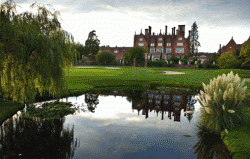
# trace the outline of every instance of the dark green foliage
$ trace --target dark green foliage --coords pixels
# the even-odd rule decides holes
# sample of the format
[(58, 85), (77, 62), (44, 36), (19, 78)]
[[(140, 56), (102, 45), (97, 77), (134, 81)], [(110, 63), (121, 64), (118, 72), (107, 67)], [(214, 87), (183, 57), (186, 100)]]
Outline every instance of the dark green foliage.
[(224, 69), (227, 68), (238, 68), (239, 64), (240, 66), (240, 62), (237, 57), (238, 56), (236, 56), (231, 52), (225, 52), (221, 54), (217, 61), (218, 61), (218, 63), (219, 67)]
[(71, 128), (64, 128), (63, 123), (64, 125), (65, 120), (64, 118), (56, 119), (48, 119), (28, 118), (24, 117), (21, 113), (17, 118), (12, 118), (4, 123), (4, 126), (0, 127), (0, 144), (3, 146), (0, 150), (0, 158), (10, 158), (15, 159), (20, 158), (35, 159), (49, 158), (60, 159), (73, 158), (76, 149), (78, 144), (77, 139), (74, 140), (74, 126)]
[(136, 63), (144, 63), (145, 61), (145, 57), (144, 53), (146, 53), (146, 50), (142, 47), (137, 46), (132, 48), (131, 48), (127, 51), (128, 52), (124, 54), (124, 58), (125, 62), (130, 63), (130, 64), (133, 63), (135, 57), (136, 60)]
[(162, 60), (158, 60), (152, 61), (148, 60), (147, 65), (149, 67), (172, 67), (176, 64), (170, 64), (170, 62), (166, 63), (168, 62)]
[(195, 21), (191, 27), (190, 40), (190, 50), (191, 54), (198, 53), (198, 47), (199, 47), (201, 46), (198, 40), (199, 36), (198, 31), (198, 27)]
[(115, 55), (109, 51), (100, 51), (96, 56), (96, 61), (101, 64), (114, 64), (115, 60)]
[(43, 5), (33, 4), (30, 6), (37, 12), (26, 12), (18, 15), (15, 11), (15, 5), (13, 1), (8, 1), (2, 4), (1, 3), (0, 22), (0, 57), (1, 91), (4, 98), (11, 98), (15, 101), (22, 102), (31, 102), (34, 100), (37, 90), (41, 95), (46, 89), (51, 94), (59, 97), (62, 92), (66, 90), (64, 80), (64, 73), (63, 68), (65, 67), (72, 66), (74, 54), (75, 50), (73, 46), (73, 37), (68, 33), (62, 29), (58, 20), (58, 12), (48, 5), (47, 6)]
[(170, 56), (169, 61), (172, 61), (172, 64), (178, 64), (179, 59), (173, 55), (171, 55), (171, 58)]
[(250, 37), (249, 40), (244, 43), (243, 44), (241, 48), (240, 54), (239, 56), (242, 60), (243, 61), (241, 65), (242, 69), (243, 68), (249, 69), (250, 67)]
[(86, 52), (85, 48), (82, 44), (78, 43), (75, 45), (76, 52), (75, 57), (74, 61), (75, 59), (75, 62), (82, 62), (82, 56), (85, 55), (85, 57), (87, 53)]
[(210, 56), (210, 61), (211, 65), (213, 62), (217, 63), (217, 59), (218, 59), (217, 53), (213, 53), (211, 57)]
[(180, 61), (185, 65), (187, 65), (188, 60), (189, 56), (190, 55), (185, 55)]
[(91, 60), (95, 60), (95, 56), (97, 55), (99, 51), (99, 48), (100, 40), (97, 38), (96, 31), (94, 30), (90, 32), (88, 36), (88, 38), (85, 42), (85, 50), (87, 55)]
[(75, 109), (71, 108), (70, 107), (74, 106), (71, 103), (61, 102), (56, 101), (56, 102), (49, 103), (45, 103), (40, 107), (42, 108), (35, 108), (35, 106), (31, 106), (27, 108), (26, 112), (28, 117), (32, 117), (49, 118), (60, 118), (65, 116), (69, 114), (73, 114), (75, 111)]
[(162, 60), (162, 51), (160, 55), (160, 60)]

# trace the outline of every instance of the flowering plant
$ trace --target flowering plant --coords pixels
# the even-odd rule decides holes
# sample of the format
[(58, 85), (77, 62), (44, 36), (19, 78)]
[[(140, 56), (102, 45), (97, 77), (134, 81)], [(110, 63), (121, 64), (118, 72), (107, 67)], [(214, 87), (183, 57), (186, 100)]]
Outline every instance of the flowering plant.
[(227, 129), (231, 129), (235, 126), (247, 121), (243, 111), (243, 107), (242, 102), (245, 97), (245, 91), (248, 87), (244, 86), (245, 80), (242, 81), (237, 73), (234, 77), (232, 70), (227, 76), (224, 74), (215, 78), (210, 80), (210, 84), (206, 85), (203, 82), (204, 93), (201, 89), (199, 96), (197, 100), (202, 105), (201, 112), (201, 125), (203, 125), (209, 129), (215, 132), (220, 132), (224, 129), (227, 133)]

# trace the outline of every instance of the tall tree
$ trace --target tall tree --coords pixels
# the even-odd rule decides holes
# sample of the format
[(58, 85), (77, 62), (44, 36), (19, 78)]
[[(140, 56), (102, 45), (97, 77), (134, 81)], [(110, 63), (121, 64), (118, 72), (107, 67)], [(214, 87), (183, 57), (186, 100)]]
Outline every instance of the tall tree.
[(190, 38), (190, 50), (191, 54), (198, 53), (198, 47), (200, 47), (200, 44), (198, 40), (199, 36), (198, 31), (198, 27), (195, 21), (191, 27)]
[(100, 40), (97, 38), (96, 31), (94, 30), (90, 32), (88, 36), (88, 38), (85, 43), (85, 49), (88, 54), (88, 56), (91, 60), (95, 60), (95, 56), (97, 55), (99, 51), (99, 48)]
[(98, 63), (105, 64), (103, 63), (107, 64), (110, 64), (114, 62), (115, 62), (115, 55), (109, 51), (107, 51), (103, 50), (105, 51), (100, 51), (96, 56), (96, 60)]
[(136, 63), (144, 63), (145, 61), (145, 55), (143, 55), (147, 52), (146, 51), (143, 47), (135, 46), (137, 47), (133, 47), (128, 50), (126, 54), (125, 52), (124, 59), (125, 61), (129, 63), (133, 63), (135, 57), (136, 60)]
[(65, 90), (64, 73), (63, 67), (67, 67), (72, 66), (73, 62), (74, 49), (73, 38), (70, 34), (63, 30), (58, 20), (59, 12), (55, 11), (51, 6), (34, 3), (30, 6), (36, 11), (32, 12), (26, 12), (19, 14), (17, 14), (14, 2), (10, 0), (0, 5), (0, 61), (1, 87), (2, 95), (7, 98), (11, 98), (15, 101), (22, 102), (32, 102), (38, 92), (41, 94), (47, 91), (51, 94), (59, 97), (61, 93)]

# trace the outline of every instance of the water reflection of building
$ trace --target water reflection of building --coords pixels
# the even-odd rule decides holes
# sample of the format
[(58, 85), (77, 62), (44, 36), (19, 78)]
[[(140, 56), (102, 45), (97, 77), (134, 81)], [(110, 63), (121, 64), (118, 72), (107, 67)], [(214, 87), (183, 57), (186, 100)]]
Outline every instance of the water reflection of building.
[[(168, 113), (168, 117), (170, 120), (172, 116), (174, 117), (174, 121), (180, 121), (181, 111), (183, 108), (185, 113), (187, 110), (192, 110), (190, 109), (195, 107), (190, 103), (191, 97), (191, 95), (184, 94), (180, 93), (171, 94), (163, 91), (144, 91), (142, 95), (142, 101), (135, 101), (137, 102), (132, 101), (132, 109), (135, 110), (135, 108), (138, 112), (138, 116), (140, 111), (142, 111), (142, 115), (145, 115), (145, 118), (148, 118), (148, 113), (153, 111), (154, 110), (157, 114), (161, 113), (161, 117), (162, 121), (164, 118), (164, 114)], [(193, 113), (187, 113), (189, 114), (187, 115), (191, 114)], [(184, 114), (186, 117), (186, 113)]]

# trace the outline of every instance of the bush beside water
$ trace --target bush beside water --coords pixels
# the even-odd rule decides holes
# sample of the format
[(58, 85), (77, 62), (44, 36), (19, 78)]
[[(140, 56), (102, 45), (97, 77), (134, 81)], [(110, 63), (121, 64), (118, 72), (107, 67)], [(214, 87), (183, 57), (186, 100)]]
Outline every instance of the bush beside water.
[(246, 114), (244, 114), (242, 102), (245, 96), (245, 90), (248, 88), (245, 86), (245, 80), (241, 81), (241, 80), (237, 73), (234, 77), (232, 70), (227, 76), (224, 74), (212, 80), (210, 80), (210, 84), (208, 86), (203, 83), (204, 93), (201, 89), (198, 100), (202, 107), (201, 110), (201, 125), (204, 125), (208, 129), (214, 132), (219, 133), (224, 129), (227, 133), (227, 129), (232, 130), (234, 127), (247, 122)]

